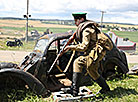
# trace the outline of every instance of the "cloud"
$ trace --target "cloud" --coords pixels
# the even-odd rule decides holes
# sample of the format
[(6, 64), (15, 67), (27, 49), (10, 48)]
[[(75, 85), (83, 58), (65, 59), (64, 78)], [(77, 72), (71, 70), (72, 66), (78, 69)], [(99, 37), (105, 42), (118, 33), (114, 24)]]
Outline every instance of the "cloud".
[(19, 0), (21, 1), (17, 0), (1, 0), (0, 4), (2, 7), (0, 10), (1, 11), (17, 11), (18, 10), (19, 11), (26, 8), (24, 5), (25, 5), (25, 4), (24, 0)]
[[(106, 11), (104, 18), (104, 20), (112, 20), (117, 22), (126, 21), (127, 24), (127, 21), (134, 23), (136, 23), (138, 15), (138, 0), (132, 0), (128, 1), (124, 0), (29, 0), (29, 12), (32, 16), (34, 18), (46, 18), (65, 19), (72, 19), (71, 13), (74, 12), (87, 12), (88, 14), (88, 18), (100, 21), (101, 13), (100, 11)], [(1, 0), (0, 5), (0, 12), (1, 16), (9, 16), (18, 17), (22, 17), (22, 15), (26, 14), (26, 10), (27, 0)]]

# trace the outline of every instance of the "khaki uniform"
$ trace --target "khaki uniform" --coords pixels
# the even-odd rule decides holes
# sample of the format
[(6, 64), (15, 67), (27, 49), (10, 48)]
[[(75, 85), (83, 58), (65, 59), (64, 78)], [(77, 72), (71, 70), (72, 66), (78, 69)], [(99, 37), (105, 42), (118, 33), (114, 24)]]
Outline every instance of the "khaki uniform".
[(81, 56), (79, 56), (79, 57), (75, 59), (73, 66), (73, 71), (76, 72), (82, 72), (82, 69), (85, 68), (86, 68), (86, 69), (89, 74), (94, 80), (98, 79), (100, 75), (99, 75), (98, 71), (99, 61), (101, 61), (105, 55), (106, 54), (106, 50), (110, 50), (114, 47), (113, 46), (110, 40), (110, 39), (101, 32), (100, 31), (97, 27), (95, 22), (90, 21), (86, 21), (86, 22), (81, 23), (78, 27), (76, 31), (76, 40), (80, 42), (74, 46), (76, 47), (73, 46), (75, 45), (70, 45), (77, 51), (82, 52), (85, 54)]

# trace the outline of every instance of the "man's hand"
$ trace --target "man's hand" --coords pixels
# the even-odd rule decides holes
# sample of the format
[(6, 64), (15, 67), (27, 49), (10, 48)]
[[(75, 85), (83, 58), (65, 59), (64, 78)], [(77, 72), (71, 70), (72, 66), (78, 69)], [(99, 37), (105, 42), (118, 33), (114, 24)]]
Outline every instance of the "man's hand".
[(69, 50), (73, 50), (77, 47), (74, 45), (69, 45), (71, 46), (66, 46), (64, 49), (65, 53), (66, 52)]
[(69, 30), (67, 31), (69, 34), (73, 34), (73, 30)]

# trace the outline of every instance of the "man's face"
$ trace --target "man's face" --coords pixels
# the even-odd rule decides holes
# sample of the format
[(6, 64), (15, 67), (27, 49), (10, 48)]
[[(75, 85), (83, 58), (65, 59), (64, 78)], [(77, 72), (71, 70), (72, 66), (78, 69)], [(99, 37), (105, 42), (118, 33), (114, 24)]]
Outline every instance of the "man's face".
[(76, 27), (77, 26), (80, 24), (80, 20), (78, 19), (74, 19)]
[(80, 23), (84, 21), (84, 18), (79, 18), (81, 19), (74, 19), (76, 27), (77, 25), (78, 27)]

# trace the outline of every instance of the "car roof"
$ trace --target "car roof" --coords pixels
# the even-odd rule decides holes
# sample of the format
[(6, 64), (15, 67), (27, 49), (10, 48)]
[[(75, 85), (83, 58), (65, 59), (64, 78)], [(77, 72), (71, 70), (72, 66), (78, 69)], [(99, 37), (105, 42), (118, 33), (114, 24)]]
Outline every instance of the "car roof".
[(51, 39), (51, 38), (55, 40), (56, 39), (61, 39), (68, 38), (73, 34), (66, 32), (65, 33), (61, 33), (49, 34), (41, 36), (40, 38), (47, 39)]

